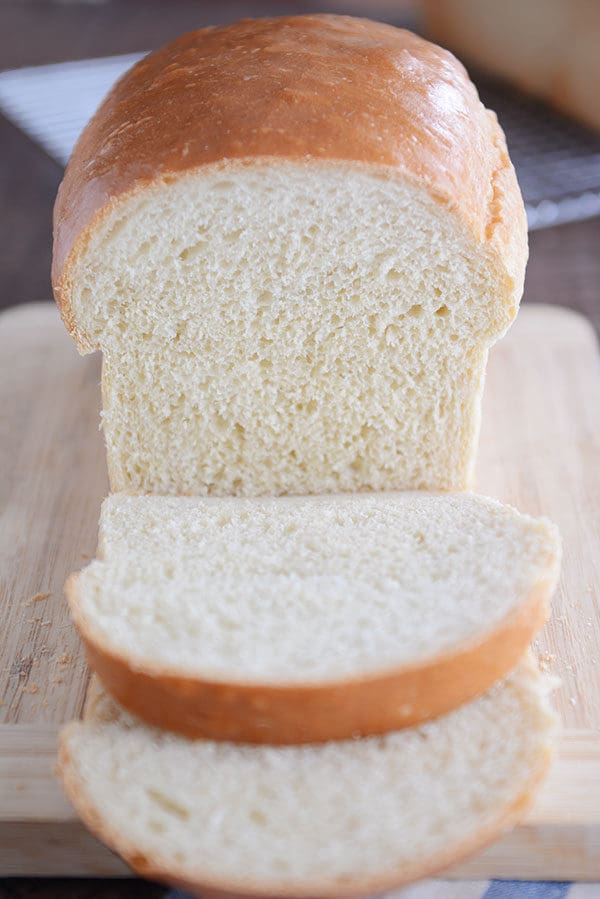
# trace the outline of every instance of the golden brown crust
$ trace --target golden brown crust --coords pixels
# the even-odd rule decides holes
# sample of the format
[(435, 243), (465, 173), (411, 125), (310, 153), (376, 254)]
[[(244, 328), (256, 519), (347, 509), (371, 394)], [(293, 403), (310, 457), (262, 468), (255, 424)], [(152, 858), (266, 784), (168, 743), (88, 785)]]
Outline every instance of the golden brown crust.
[(555, 574), (538, 583), (524, 602), (492, 629), (477, 639), (420, 663), (362, 677), (294, 686), (210, 681), (112, 651), (91, 628), (79, 609), (76, 576), (67, 582), (66, 590), (71, 612), (85, 646), (89, 664), (100, 677), (109, 693), (125, 708), (149, 724), (187, 736), (248, 743), (284, 745), (323, 742), (384, 733), (417, 724), (446, 713), (481, 694), (515, 668), (535, 634), (544, 625)]
[(189, 876), (184, 877), (165, 861), (144, 856), (120, 834), (115, 832), (101, 817), (86, 798), (81, 777), (69, 754), (65, 739), (61, 736), (59, 746), (58, 771), (66, 794), (85, 824), (99, 839), (116, 852), (140, 875), (149, 879), (161, 881), (200, 897), (223, 899), (234, 896), (240, 899), (348, 899), (385, 892), (421, 878), (434, 875), (483, 849), (518, 822), (532, 803), (537, 788), (545, 777), (552, 761), (552, 752), (549, 747), (533, 771), (527, 785), (476, 834), (454, 847), (427, 859), (384, 872), (379, 876), (333, 885), (329, 883), (317, 888), (312, 884), (305, 890), (291, 889), (285, 884), (271, 884), (266, 889), (264, 884), (221, 880), (220, 884), (210, 880), (199, 869), (192, 880)]
[(262, 161), (341, 162), (369, 165), (420, 184), (460, 216), (476, 240), (491, 247), (518, 294), (526, 256), (523, 206), (514, 173), (506, 156), (501, 130), (484, 109), (462, 65), (451, 54), (402, 29), (362, 19), (325, 15), (242, 21), (226, 27), (204, 29), (187, 34), (137, 63), (115, 86), (83, 133), (73, 153), (55, 204), (53, 278), (55, 295), (69, 331), (78, 337), (70, 305), (72, 264), (84, 247), (95, 219), (109, 214), (118, 201), (152, 183), (163, 183), (207, 165)]

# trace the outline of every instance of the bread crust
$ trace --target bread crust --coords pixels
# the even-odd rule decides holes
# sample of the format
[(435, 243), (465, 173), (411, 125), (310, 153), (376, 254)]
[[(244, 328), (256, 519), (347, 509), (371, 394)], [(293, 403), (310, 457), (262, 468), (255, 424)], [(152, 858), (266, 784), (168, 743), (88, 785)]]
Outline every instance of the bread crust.
[(107, 690), (123, 707), (147, 723), (188, 737), (259, 744), (285, 745), (314, 743), (380, 734), (415, 725), (444, 714), (486, 692), (497, 681), (514, 669), (547, 616), (549, 599), (555, 586), (558, 560), (551, 559), (547, 576), (538, 582), (525, 599), (500, 622), (474, 639), (416, 664), (387, 669), (360, 677), (291, 685), (214, 681), (128, 654), (113, 652), (80, 611), (76, 574), (69, 579), (65, 588), (71, 612), (85, 647), (90, 667), (98, 674)]
[(422, 878), (434, 875), (483, 849), (516, 824), (531, 805), (537, 788), (546, 776), (552, 761), (552, 751), (549, 745), (541, 756), (526, 786), (509, 802), (476, 834), (452, 848), (411, 865), (391, 868), (377, 877), (355, 878), (350, 882), (324, 883), (318, 887), (308, 883), (305, 889), (292, 889), (285, 883), (270, 885), (222, 880), (218, 882), (206, 878), (199, 866), (193, 877), (184, 876), (165, 861), (144, 856), (120, 834), (108, 826), (85, 796), (86, 791), (68, 750), (64, 736), (69, 724), (59, 739), (58, 771), (66, 794), (84, 823), (98, 838), (122, 857), (136, 873), (148, 879), (162, 881), (197, 896), (219, 899), (340, 899), (379, 894)]
[(422, 186), (458, 216), (505, 280), (513, 312), (520, 297), (527, 251), (525, 214), (514, 172), (507, 155), (503, 134), (493, 114), (485, 110), (463, 66), (450, 53), (402, 29), (362, 19), (327, 14), (241, 21), (221, 28), (207, 28), (187, 34), (140, 61), (115, 85), (76, 144), (57, 197), (54, 213), (53, 288), (66, 325), (84, 352), (94, 348), (78, 328), (71, 305), (73, 266), (86, 247), (95, 225), (127, 198), (148, 187), (166, 183), (207, 166), (233, 166), (288, 161), (309, 165), (330, 163), (367, 166), (388, 177), (401, 177)]

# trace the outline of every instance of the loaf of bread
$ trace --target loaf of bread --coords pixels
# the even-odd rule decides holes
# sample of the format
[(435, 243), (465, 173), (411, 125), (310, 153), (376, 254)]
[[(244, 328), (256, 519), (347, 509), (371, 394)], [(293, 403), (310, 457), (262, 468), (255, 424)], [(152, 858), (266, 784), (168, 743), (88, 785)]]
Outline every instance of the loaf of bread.
[(67, 585), (72, 613), (88, 650), (90, 663), (119, 702), (149, 723), (192, 736), (270, 744), (314, 742), (389, 731), (438, 716), (479, 695), (515, 667), (544, 620), (557, 576), (560, 550), (556, 529), (544, 519), (533, 519), (495, 501), (475, 495), (410, 493), (263, 499), (110, 496), (102, 505), (99, 557)]
[(522, 814), (550, 761), (555, 723), (546, 703), (546, 685), (527, 663), (500, 686), (449, 715), (418, 727), (378, 737), (303, 747), (250, 746), (190, 740), (147, 727), (117, 709), (106, 696), (95, 696), (87, 722), (69, 724), (61, 736), (59, 766), (67, 794), (90, 829), (144, 876), (169, 882), (198, 895), (228, 894), (245, 897), (320, 897), (372, 895), (441, 869), (487, 843)]
[(564, 112), (600, 131), (600, 3), (594, 0), (483, 0), (425, 0), (426, 32), (435, 40), (457, 53), (468, 62), (512, 82), (520, 88), (548, 101)]
[(449, 53), (408, 32), (365, 20), (330, 15), (251, 21), (193, 32), (144, 58), (118, 82), (87, 127), (74, 150), (56, 201), (53, 284), (64, 320), (82, 352), (103, 350), (103, 422), (112, 490), (129, 492), (248, 495), (418, 488), (463, 489), (471, 483), (479, 425), (481, 395), (488, 349), (513, 320), (521, 296), (527, 245), (523, 203), (496, 117), (484, 108), (461, 64)]

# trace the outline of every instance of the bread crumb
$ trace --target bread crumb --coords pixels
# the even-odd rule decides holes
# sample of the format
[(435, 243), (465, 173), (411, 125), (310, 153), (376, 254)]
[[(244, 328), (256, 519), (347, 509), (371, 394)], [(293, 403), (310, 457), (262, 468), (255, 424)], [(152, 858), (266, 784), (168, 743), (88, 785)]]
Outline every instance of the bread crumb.
[(52, 683), (59, 684), (63, 683), (63, 678), (61, 677), (56, 677)]
[(81, 558), (85, 560), (89, 560), (91, 557), (89, 554), (85, 553), (81, 553)]
[(50, 592), (37, 592), (31, 599), (31, 603), (43, 601), (47, 599), (51, 595)]
[(539, 663), (540, 667), (543, 671), (547, 671), (552, 665), (556, 660), (556, 656), (549, 652), (541, 652), (539, 655)]
[(28, 686), (23, 688), (23, 692), (30, 694), (36, 694), (39, 692), (39, 688), (37, 684), (32, 684)]
[(61, 665), (67, 665), (71, 663), (72, 661), (72, 656), (66, 653), (64, 653), (58, 660), (58, 664)]

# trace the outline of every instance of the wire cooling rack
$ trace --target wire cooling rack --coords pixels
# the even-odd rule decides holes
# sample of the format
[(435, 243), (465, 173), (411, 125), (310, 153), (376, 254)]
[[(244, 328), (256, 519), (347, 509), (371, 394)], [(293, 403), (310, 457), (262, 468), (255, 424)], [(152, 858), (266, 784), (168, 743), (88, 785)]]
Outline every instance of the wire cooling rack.
[[(476, 77), (484, 103), (496, 111), (504, 129), (525, 201), (530, 230), (600, 215), (600, 136), (555, 112), (545, 105), (518, 93), (504, 85)], [(37, 142), (56, 160), (64, 165), (80, 132), (116, 79), (144, 54), (122, 56), (73, 62), (15, 70), (0, 73), (0, 111)]]

